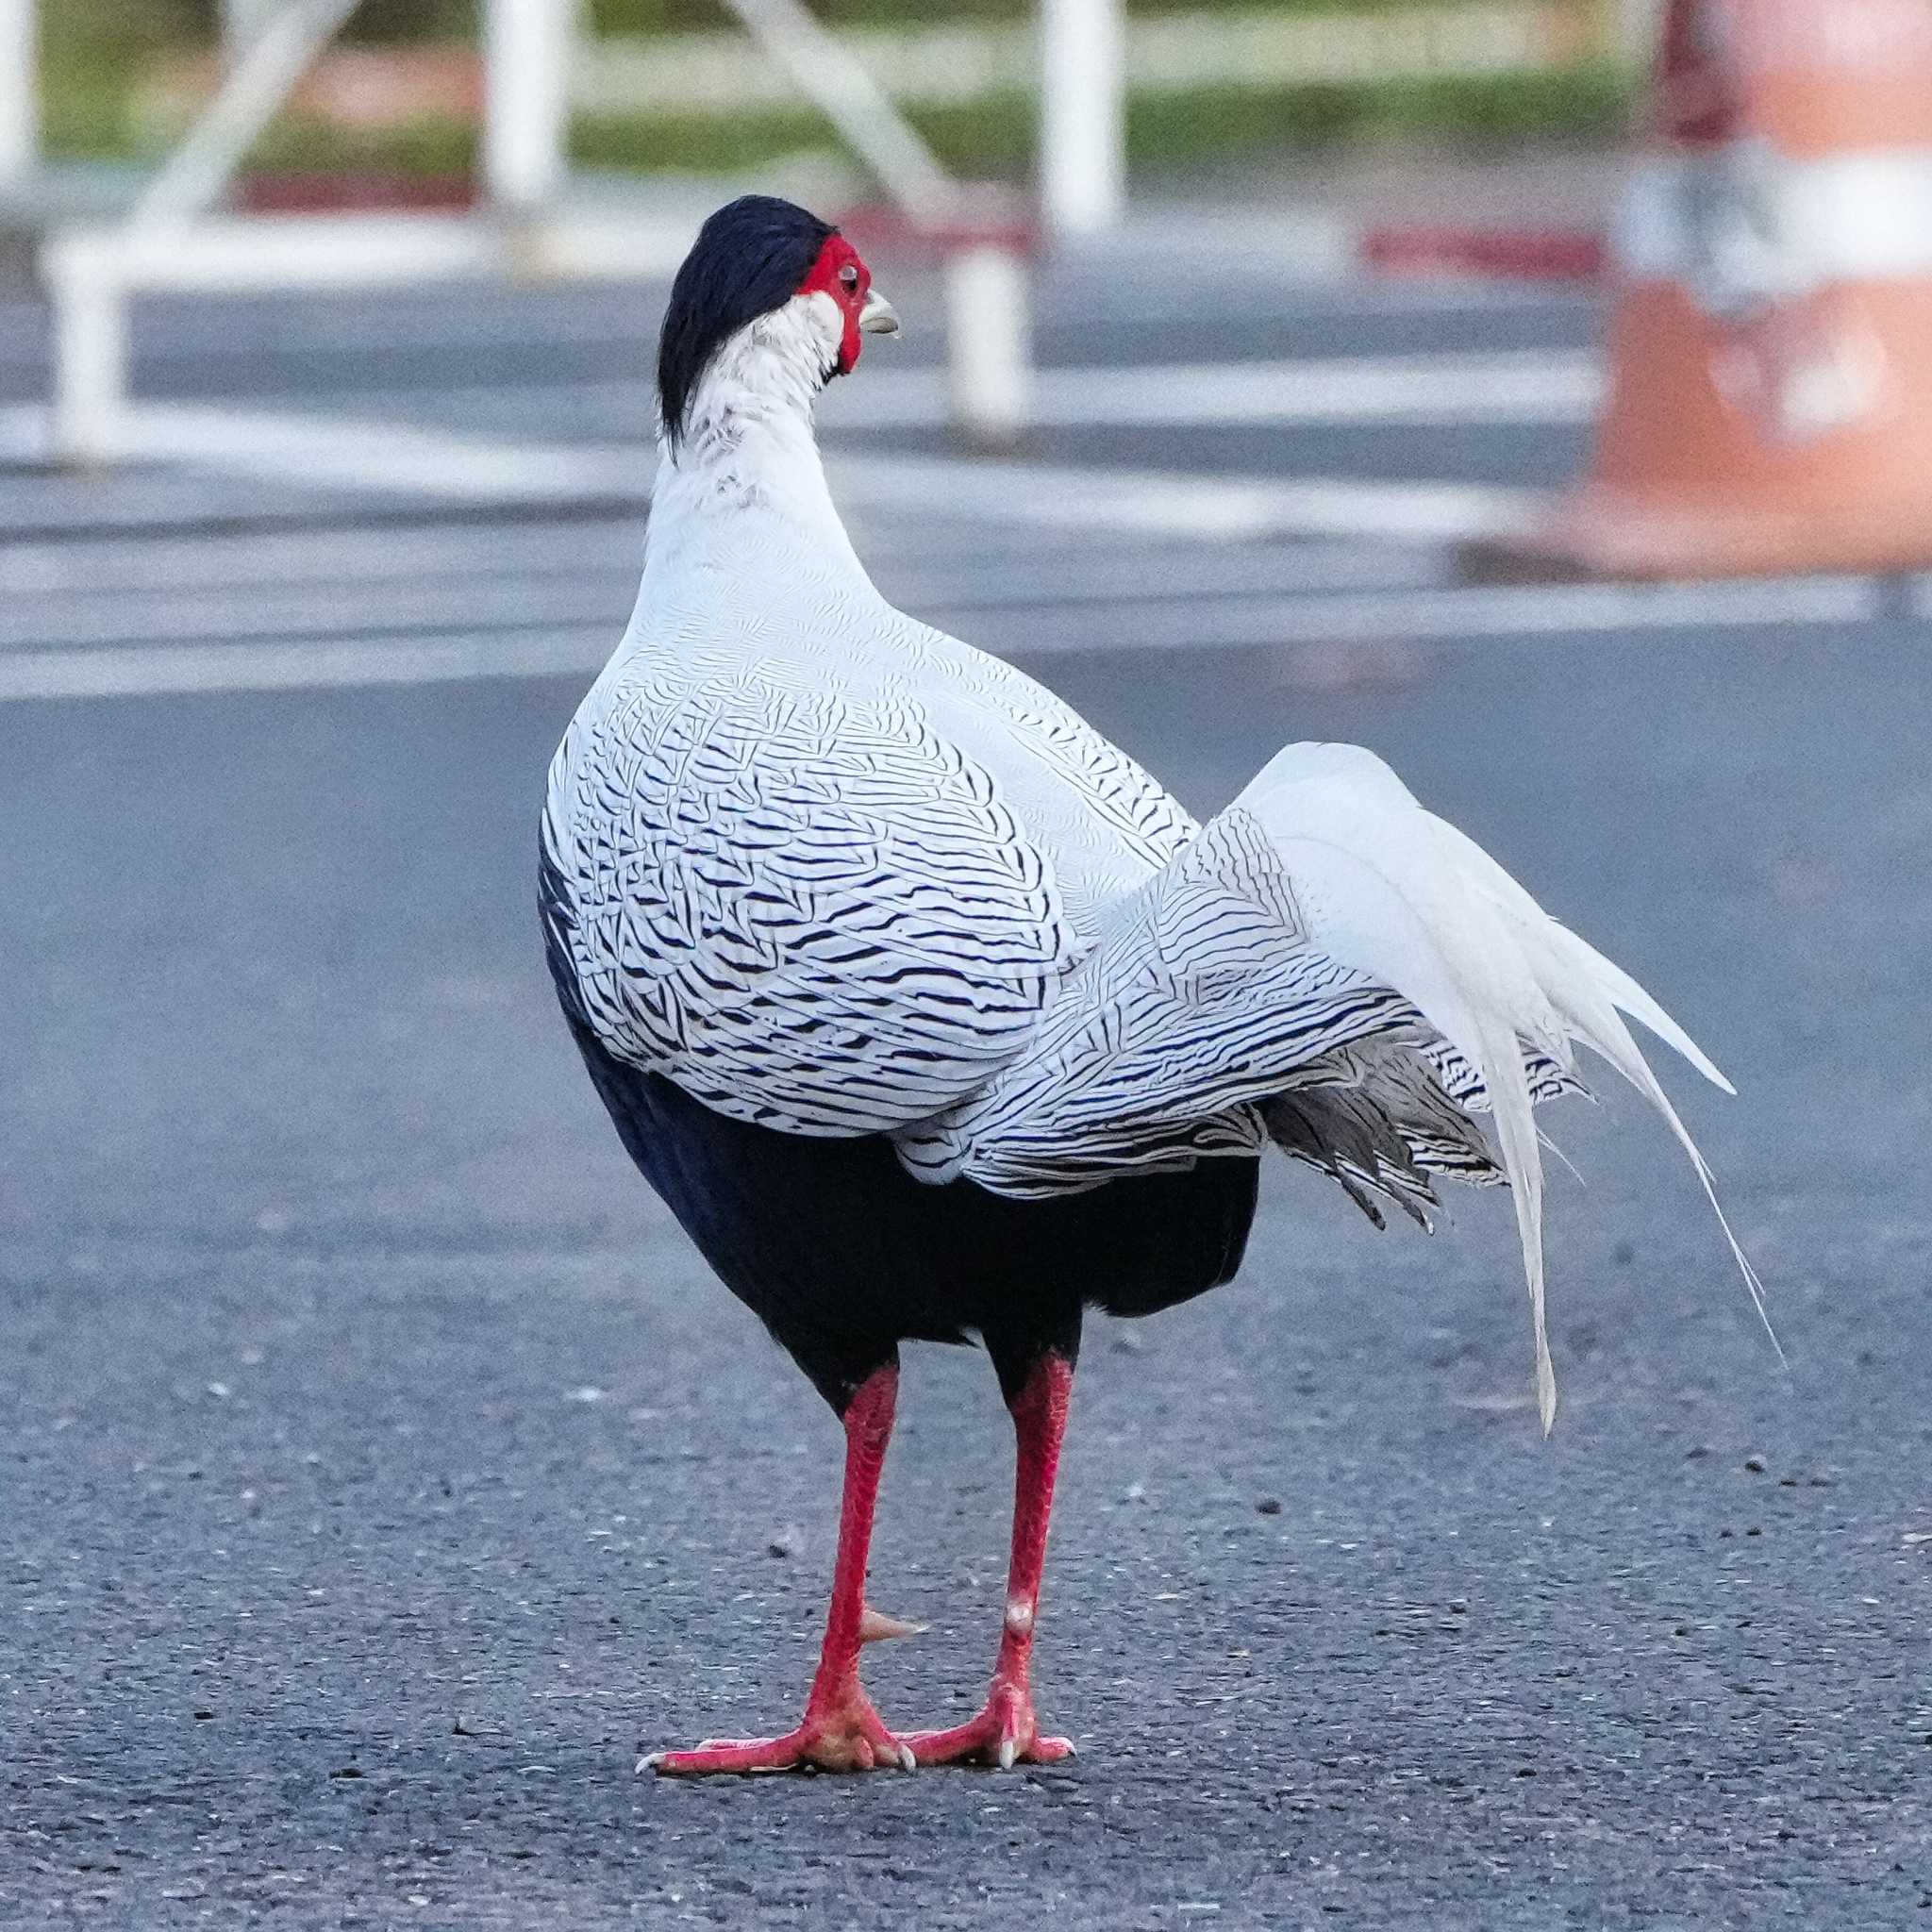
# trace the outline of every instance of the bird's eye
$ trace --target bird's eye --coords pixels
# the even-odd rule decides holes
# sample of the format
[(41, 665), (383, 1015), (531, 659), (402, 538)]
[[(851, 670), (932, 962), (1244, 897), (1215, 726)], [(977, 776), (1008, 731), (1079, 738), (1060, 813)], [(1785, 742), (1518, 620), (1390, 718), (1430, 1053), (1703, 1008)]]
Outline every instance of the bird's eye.
[(860, 273), (856, 265), (848, 263), (839, 271), (839, 280), (849, 291), (858, 289)]

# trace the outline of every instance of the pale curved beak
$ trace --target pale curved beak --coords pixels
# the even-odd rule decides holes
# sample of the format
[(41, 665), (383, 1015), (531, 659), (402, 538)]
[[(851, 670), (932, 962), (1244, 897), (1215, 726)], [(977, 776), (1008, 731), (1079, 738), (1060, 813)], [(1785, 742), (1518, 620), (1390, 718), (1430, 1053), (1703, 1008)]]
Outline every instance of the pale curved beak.
[(862, 333), (890, 334), (900, 332), (899, 319), (893, 308), (874, 287), (869, 291), (858, 320), (858, 327)]

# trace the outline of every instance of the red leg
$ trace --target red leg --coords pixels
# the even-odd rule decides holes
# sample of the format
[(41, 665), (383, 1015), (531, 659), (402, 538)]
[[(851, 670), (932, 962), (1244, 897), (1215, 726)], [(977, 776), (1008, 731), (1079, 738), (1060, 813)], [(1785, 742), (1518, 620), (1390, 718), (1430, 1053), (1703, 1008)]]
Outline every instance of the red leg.
[(892, 1426), (898, 1376), (895, 1366), (876, 1370), (857, 1391), (844, 1416), (847, 1448), (838, 1553), (824, 1646), (802, 1722), (784, 1737), (758, 1740), (710, 1740), (694, 1750), (654, 1754), (639, 1763), (666, 1774), (777, 1771), (812, 1766), (826, 1770), (914, 1769), (913, 1754), (882, 1724), (859, 1682), (858, 1662), (863, 1641), (908, 1629), (868, 1610), (863, 1597), (877, 1491)]
[(1074, 1755), (1069, 1740), (1039, 1734), (1030, 1686), (1030, 1662), (1057, 1470), (1069, 1412), (1073, 1377), (1072, 1363), (1057, 1351), (1042, 1356), (1011, 1406), (1017, 1439), (1016, 1488), (1009, 1581), (1002, 1638), (987, 1705), (975, 1718), (951, 1729), (913, 1734), (907, 1740), (919, 1764), (980, 1760), (1008, 1770), (1017, 1761), (1053, 1762)]

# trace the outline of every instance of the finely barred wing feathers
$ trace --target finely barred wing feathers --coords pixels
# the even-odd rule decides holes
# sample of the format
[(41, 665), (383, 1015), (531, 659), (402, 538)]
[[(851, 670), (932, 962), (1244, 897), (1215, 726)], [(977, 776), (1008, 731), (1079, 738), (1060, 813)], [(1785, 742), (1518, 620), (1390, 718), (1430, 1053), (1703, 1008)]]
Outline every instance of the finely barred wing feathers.
[(1016, 676), (1014, 682), (1041, 702), (1010, 715), (1024, 727), (1019, 742), (1024, 752), (1080, 797), (1084, 817), (1097, 839), (1117, 840), (1152, 863), (1161, 863), (1174, 856), (1199, 829), (1196, 824), (1171, 793), (1127, 755), (1041, 688)]
[[(1025, 798), (1043, 833), (1050, 821), (1056, 858), (1088, 861), (1069, 867), (1061, 882), (1078, 919), (1090, 910), (1095, 918), (1125, 890), (1176, 856), (1200, 828), (1184, 808), (1130, 756), (1107, 739), (1058, 696), (1019, 670), (926, 626), (908, 629), (908, 643), (918, 653), (928, 689), (941, 683), (953, 704), (949, 715), (956, 727), (967, 733), (966, 710), (995, 735), (1001, 778), (1013, 795)], [(1102, 900), (1089, 897), (1109, 878), (1119, 883)]]
[(1383, 1040), (1370, 1040), (1338, 1052), (1296, 1074), (1289, 1089), (1261, 1108), (1270, 1137), (1284, 1152), (1332, 1175), (1378, 1227), (1385, 1224), (1370, 1192), (1381, 1194), (1428, 1230), (1428, 1210), (1438, 1204), (1430, 1175), (1441, 1174), (1477, 1185), (1497, 1184), (1504, 1178), (1476, 1124), (1444, 1089), (1422, 1052)]
[[(908, 1164), (936, 1179), (962, 1173), (999, 1191), (1026, 1195), (1085, 1185), (1128, 1167), (1170, 1165), (1276, 1140), (1291, 1155), (1328, 1170), (1371, 1213), (1378, 1191), (1421, 1219), (1432, 1199), (1431, 1174), (1511, 1182), (1535, 1326), (1540, 1409), (1548, 1427), (1556, 1399), (1544, 1322), (1541, 1146), (1531, 1111), (1536, 1101), (1580, 1090), (1572, 1055), (1579, 1040), (1610, 1060), (1667, 1118), (1709, 1191), (1709, 1174), (1619, 1015), (1629, 1011), (1722, 1086), (1715, 1068), (1636, 983), (1554, 921), (1473, 841), (1424, 810), (1380, 760), (1353, 746), (1301, 745), (1285, 750), (1173, 863), (1123, 903), (1017, 1062), (946, 1115), (900, 1138)], [(1498, 1148), (1492, 1156), (1467, 1116), (1491, 1112)], [(1757, 1277), (1731, 1241), (1755, 1296)]]
[(1284, 865), (1250, 814), (1227, 812), (1213, 820), (1171, 865), (1116, 908), (1023, 1055), (978, 1096), (899, 1141), (903, 1159), (924, 1177), (941, 1181), (963, 1173), (997, 1192), (1041, 1196), (1099, 1182), (1124, 1171), (1182, 1168), (1200, 1155), (1257, 1152), (1267, 1134), (1252, 1105), (1280, 1092), (1295, 1069), (1375, 1034), (1426, 1035), (1407, 1000), (1312, 949)]
[(1030, 1034), (1075, 957), (1049, 862), (1023, 834), (986, 772), (933, 730), (918, 705), (890, 691), (858, 696), (755, 662), (705, 671), (653, 656), (575, 726), (555, 766), (545, 832), (567, 916), (553, 919), (585, 1019), (613, 1055), (665, 1074), (694, 1097), (732, 1116), (803, 1134), (849, 1135), (894, 1129), (944, 1108), (977, 1088)]
[[(1416, 1046), (1373, 1039), (1296, 1071), (1284, 1092), (1260, 1109), (1271, 1138), (1285, 1154), (1331, 1174), (1379, 1228), (1385, 1223), (1370, 1193), (1380, 1193), (1431, 1232), (1427, 1210), (1437, 1205), (1431, 1177), (1438, 1174), (1480, 1187), (1507, 1181), (1473, 1116), (1489, 1109), (1483, 1083), (1454, 1050), (1441, 1041)], [(1588, 1095), (1582, 1084), (1542, 1055), (1528, 1054), (1524, 1062), (1532, 1098), (1537, 1104), (1566, 1094)]]

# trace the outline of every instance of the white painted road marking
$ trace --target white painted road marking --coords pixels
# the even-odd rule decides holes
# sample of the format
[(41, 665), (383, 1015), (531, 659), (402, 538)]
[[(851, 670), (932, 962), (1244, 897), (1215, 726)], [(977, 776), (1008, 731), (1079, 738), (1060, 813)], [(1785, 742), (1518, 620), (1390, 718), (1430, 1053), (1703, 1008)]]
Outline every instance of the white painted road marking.
[[(1192, 427), (1339, 423), (1549, 425), (1587, 422), (1594, 415), (1605, 388), (1600, 358), (1583, 351), (1552, 350), (1415, 356), (1037, 368), (1031, 376), (1028, 413), (1033, 425), (1050, 428), (1151, 426)], [(627, 417), (641, 425), (652, 421), (655, 386), (641, 371), (636, 377), (522, 386), (391, 387), (286, 395), (278, 407), (295, 412), (475, 419), (504, 427)], [(821, 424), (841, 435), (880, 429), (943, 428), (953, 419), (946, 375), (939, 367), (876, 368), (869, 362), (855, 382), (831, 387), (818, 407)]]
[[(649, 446), (556, 445), (491, 438), (356, 413), (386, 409), (499, 410), (508, 394), (536, 414), (650, 415), (651, 386), (642, 379), (547, 386), (383, 390), (311, 395), (274, 411), (154, 403), (134, 406), (127, 427), (127, 454), (136, 460), (176, 461), (316, 486), (391, 489), (474, 500), (642, 493), (655, 461)], [(1041, 369), (1034, 374), (1028, 414), (1038, 427), (1198, 427), (1330, 423), (1543, 424), (1588, 422), (1601, 400), (1604, 377), (1596, 356), (1574, 351), (1533, 352)], [(820, 409), (826, 425), (841, 431), (944, 426), (952, 414), (943, 369), (867, 370), (860, 383), (829, 391)], [(0, 409), (0, 457), (36, 460), (47, 450), (45, 412), (34, 406)]]
[[(1486, 317), (1502, 313), (1564, 319), (1594, 313), (1598, 297), (1588, 288), (1478, 278), (1361, 277), (1349, 250), (1345, 275), (1310, 274), (1307, 251), (1271, 260), (1242, 216), (1238, 236), (1211, 205), (1195, 203), (1159, 217), (1141, 209), (1116, 237), (1082, 240), (1054, 260), (1040, 307), (1063, 341), (1122, 327), (1121, 280), (1158, 258), (1187, 273), (1133, 290), (1131, 327), (1199, 319), (1200, 275), (1211, 275), (1218, 317), (1237, 322), (1277, 321), (1291, 311), (1300, 320)], [(404, 293), (379, 303), (309, 296), (299, 303), (196, 302), (142, 321), (142, 352), (172, 359), (246, 362), (264, 356), (368, 356), (375, 363), (403, 354), (440, 353), (457, 361), (476, 349), (500, 357), (608, 350), (648, 367), (670, 276), (658, 283), (608, 288), (470, 283)], [(43, 374), (49, 346), (44, 305), (0, 301), (0, 366)], [(891, 278), (908, 326), (929, 337), (941, 308), (939, 282), (930, 270), (898, 262)]]
[(836, 496), (858, 503), (929, 501), (937, 512), (991, 523), (1016, 520), (1074, 529), (1098, 529), (1228, 541), (1309, 536), (1363, 537), (1435, 544), (1509, 531), (1526, 523), (1539, 497), (1527, 491), (1433, 482), (1398, 483), (1342, 478), (1272, 479), (1120, 468), (1092, 468), (941, 458), (839, 456), (827, 459)]
[[(1039, 369), (1033, 375), (1026, 414), (1039, 427), (1192, 427), (1336, 423), (1582, 423), (1593, 418), (1605, 389), (1600, 361), (1592, 353), (1541, 351), (1459, 355)], [(838, 428), (941, 426), (951, 419), (943, 372), (922, 370), (867, 372), (849, 393), (829, 391), (824, 420)]]
[(19, 651), (0, 656), (0, 703), (34, 699), (316, 690), (470, 682), (489, 678), (541, 677), (593, 671), (608, 656), (613, 641), (608, 626), (577, 626), (491, 636), (394, 637), (341, 641)]
[[(506, 570), (461, 543), (440, 569), (419, 535), (413, 574), (363, 569), (357, 548), (309, 537), (316, 560), (294, 581), (220, 580), (221, 541), (208, 540), (197, 580), (184, 588), (158, 568), (148, 584), (92, 580), (89, 544), (42, 547), (66, 551), (62, 577), (48, 589), (0, 548), (0, 649), (392, 635), (603, 624), (614, 643), (636, 600), (639, 570), (625, 544), (611, 544), (601, 558), (556, 551), (546, 558), (525, 542), (519, 565)], [(1419, 549), (1390, 554), (1365, 545), (1124, 546), (1096, 542), (1045, 557), (921, 554), (888, 561), (867, 549), (882, 591), (904, 608), (976, 611), (1019, 607), (1044, 610), (1067, 606), (1393, 588), (1440, 580), (1440, 560)], [(529, 537), (528, 530), (487, 534)]]
[[(953, 458), (834, 452), (826, 459), (835, 492), (843, 505), (901, 510), (913, 502), (929, 504), (934, 515), (1226, 541), (1306, 535), (1374, 537), (1399, 541), (1437, 542), (1505, 532), (1524, 521), (1534, 499), (1528, 491), (1444, 483), (1320, 478), (1289, 480)], [(422, 495), (447, 502), (558, 505), (641, 496), (647, 489), (654, 459), (634, 446), (550, 445), (487, 439), (392, 423), (148, 404), (129, 411), (125, 435), (140, 457), (322, 488)]]
[[(1093, 650), (1161, 652), (1374, 639), (1589, 639), (1612, 629), (1663, 637), (1685, 629), (1858, 623), (1883, 614), (1885, 587), (1865, 578), (1804, 578), (1684, 586), (1533, 586), (1284, 597), (1156, 600), (1052, 608), (1038, 629), (1021, 625), (1024, 612), (1007, 612), (1002, 628), (1014, 646), (1028, 658)], [(608, 624), (517, 629), (509, 633), (365, 637), (350, 641), (0, 651), (0, 702), (58, 698), (329, 689), (592, 675), (616, 641)]]
[(151, 404), (128, 411), (125, 441), (131, 458), (177, 461), (241, 475), (326, 488), (417, 494), (465, 502), (529, 501), (540, 505), (642, 494), (647, 491), (656, 457), (641, 448), (568, 447), (491, 440), (404, 424)]

